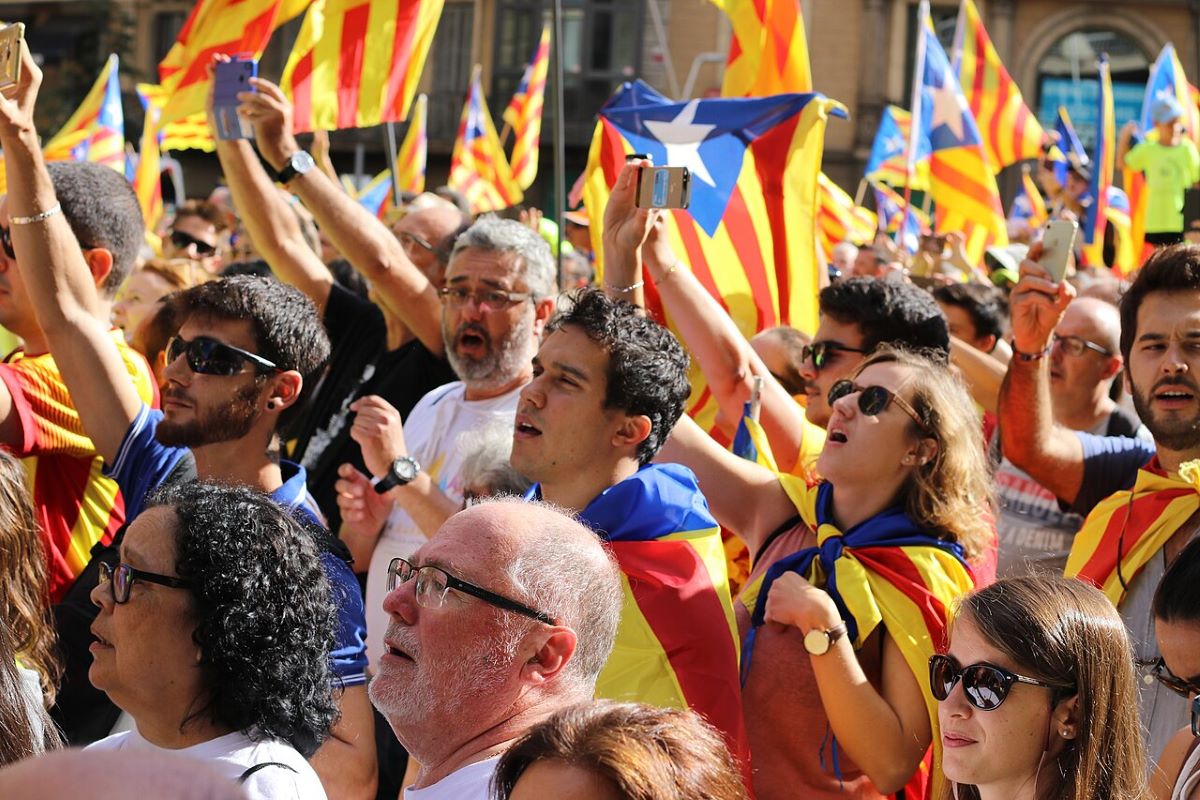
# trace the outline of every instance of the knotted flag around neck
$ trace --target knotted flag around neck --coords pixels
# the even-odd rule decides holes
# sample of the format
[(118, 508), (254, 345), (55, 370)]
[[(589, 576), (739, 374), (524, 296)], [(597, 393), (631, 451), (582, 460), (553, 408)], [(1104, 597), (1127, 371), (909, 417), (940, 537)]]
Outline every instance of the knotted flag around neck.
[(1139, 470), (1133, 489), (1116, 492), (1096, 506), (1085, 520), (1072, 545), (1065, 571), (1065, 576), (1084, 579), (1097, 587), (1118, 607), (1125, 600), (1129, 585), (1150, 560), (1187, 521), (1200, 510), (1200, 460), (1185, 462), (1180, 468), (1178, 477), (1172, 477), (1163, 470), (1156, 456), (1145, 468)]
[(751, 612), (752, 627), (742, 646), (743, 683), (751, 668), (756, 632), (764, 622), (767, 595), (774, 580), (786, 572), (797, 572), (815, 586), (824, 588), (834, 601), (855, 649), (859, 649), (881, 623), (896, 643), (922, 691), (933, 732), (933, 763), (928, 772), (919, 768), (906, 788), (906, 797), (929, 797), (931, 776), (939, 775), (941, 752), (936, 702), (930, 692), (927, 675), (929, 657), (945, 644), (949, 611), (953, 600), (974, 588), (974, 579), (959, 544), (938, 539), (918, 526), (900, 507), (892, 507), (843, 532), (833, 520), (833, 486), (827, 482), (811, 485), (799, 477), (783, 474), (778, 477), (806, 525), (816, 532), (818, 544), (780, 559), (743, 592), (742, 600)]

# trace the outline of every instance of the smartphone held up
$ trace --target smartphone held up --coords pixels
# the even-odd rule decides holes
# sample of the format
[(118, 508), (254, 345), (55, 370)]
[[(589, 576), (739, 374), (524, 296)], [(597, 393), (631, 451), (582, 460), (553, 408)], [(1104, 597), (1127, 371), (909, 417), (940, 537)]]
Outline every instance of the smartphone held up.
[(1078, 228), (1077, 221), (1066, 219), (1055, 219), (1046, 224), (1042, 238), (1043, 251), (1038, 263), (1049, 273), (1051, 280), (1057, 283), (1062, 281), (1066, 276), (1069, 261), (1073, 251)]
[(21, 44), (23, 39), (25, 27), (23, 23), (16, 23), (0, 28), (0, 89), (6, 88), (17, 83), (20, 78), (21, 60)]
[(237, 114), (239, 104), (238, 93), (256, 91), (249, 79), (257, 76), (257, 61), (252, 59), (234, 58), (227, 62), (217, 62), (214, 67), (213, 113), (217, 138), (223, 140), (254, 139), (253, 126)]
[(690, 201), (690, 174), (687, 167), (668, 167), (643, 166), (638, 171), (635, 201), (637, 208), (662, 209), (686, 209)]

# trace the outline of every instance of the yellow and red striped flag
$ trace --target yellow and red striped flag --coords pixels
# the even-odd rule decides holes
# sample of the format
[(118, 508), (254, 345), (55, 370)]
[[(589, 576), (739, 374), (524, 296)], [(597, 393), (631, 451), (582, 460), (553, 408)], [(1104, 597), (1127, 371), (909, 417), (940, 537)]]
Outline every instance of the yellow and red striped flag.
[(1025, 104), (1020, 90), (1002, 63), (985, 29), (973, 0), (962, 0), (954, 43), (955, 70), (961, 87), (977, 124), (993, 172), (998, 172), (1004, 167), (1022, 160), (1040, 158), (1042, 143), (1047, 137), (1036, 117)]
[(473, 72), (468, 98), (464, 105), (457, 137), (453, 148), (448, 185), (465, 196), (475, 214), (507, 208), (520, 203), (524, 195), (516, 181), (502, 148), (485, 99), (480, 79), (481, 69), (477, 64)]
[(820, 243), (826, 260), (830, 260), (834, 246), (847, 240), (857, 246), (869, 245), (873, 242), (878, 226), (877, 215), (869, 210), (855, 204), (852, 198), (822, 172), (818, 177), (819, 194), (818, 211), (818, 227)]
[[(201, 112), (165, 124), (159, 123), (157, 130), (160, 148), (167, 151), (192, 149), (208, 152), (215, 152), (215, 141), (205, 113)], [(136, 89), (144, 109), (148, 110), (153, 105), (160, 113), (167, 103), (167, 94), (160, 84), (138, 83)]]
[(42, 149), (46, 161), (65, 160), (90, 161), (103, 164), (123, 173), (125, 169), (124, 119), (119, 86), (119, 59), (114, 53), (108, 59), (94, 84), (77, 109), (57, 133)]
[(927, 140), (919, 140), (917, 145), (923, 145), (927, 148), (913, 157), (915, 171), (911, 173), (907, 165), (908, 156), (907, 149), (911, 140), (911, 112), (889, 104), (883, 110), (865, 169), (865, 178), (874, 184), (879, 182), (898, 187), (909, 186), (912, 191), (929, 191), (929, 154)]
[(733, 29), (721, 93), (725, 97), (761, 97), (787, 93), (804, 93), (812, 91), (811, 67), (800, 0), (712, 0), (728, 16)]
[(409, 118), (409, 127), (396, 156), (397, 184), (400, 190), (419, 194), (424, 191), (428, 149), (426, 125), (427, 109), (427, 96), (422, 93), (417, 98)]
[(1101, 54), (1099, 62), (1099, 88), (1095, 146), (1091, 160), (1091, 178), (1089, 192), (1093, 201), (1084, 211), (1080, 233), (1085, 264), (1092, 266), (1104, 266), (1103, 252), (1106, 228), (1108, 223), (1107, 207), (1109, 200), (1109, 190), (1113, 181), (1116, 142), (1115, 109), (1110, 67), (1107, 54)]
[(527, 66), (515, 93), (503, 115), (503, 119), (511, 128), (515, 137), (511, 161), (514, 177), (521, 189), (529, 189), (537, 175), (541, 127), (550, 51), (550, 27), (548, 23), (544, 25), (535, 56)]
[(159, 109), (148, 105), (145, 110), (145, 119), (137, 166), (132, 183), (141, 208), (147, 231), (154, 231), (163, 213), (163, 200), (161, 186), (161, 153), (157, 135), (158, 119), (161, 113)]
[(308, 12), (287, 63), (280, 86), (293, 102), (294, 131), (299, 132), (367, 127), (407, 118), (444, 3), (440, 0), (315, 0)]
[(196, 113), (204, 113), (206, 97), (211, 83), (209, 72), (213, 54), (219, 53), (259, 58), (276, 28), (303, 12), (312, 0), (198, 0), (183, 26), (175, 43), (158, 66), (160, 81), (167, 93), (168, 100), (163, 110), (160, 124), (164, 125)]

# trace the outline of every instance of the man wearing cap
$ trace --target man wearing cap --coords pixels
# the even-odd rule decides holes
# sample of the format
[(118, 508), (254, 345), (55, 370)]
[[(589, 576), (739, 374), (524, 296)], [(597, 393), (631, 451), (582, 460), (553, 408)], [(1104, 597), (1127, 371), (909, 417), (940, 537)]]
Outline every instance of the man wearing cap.
[(1200, 181), (1200, 156), (1194, 143), (1183, 135), (1183, 109), (1173, 97), (1163, 97), (1155, 102), (1150, 113), (1156, 128), (1144, 141), (1130, 147), (1131, 139), (1137, 124), (1131, 121), (1122, 128), (1117, 151), (1117, 166), (1141, 172), (1145, 175), (1148, 197), (1145, 220), (1146, 242), (1157, 247), (1182, 242), (1184, 223), (1183, 209), (1185, 190)]

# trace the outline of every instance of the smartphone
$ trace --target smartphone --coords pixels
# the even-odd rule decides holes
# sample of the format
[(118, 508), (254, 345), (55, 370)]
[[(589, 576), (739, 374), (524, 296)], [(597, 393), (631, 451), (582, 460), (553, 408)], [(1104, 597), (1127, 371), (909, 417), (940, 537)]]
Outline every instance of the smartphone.
[(255, 91), (249, 79), (257, 76), (257, 60), (235, 58), (228, 62), (219, 62), (215, 64), (214, 75), (214, 114), (217, 138), (223, 140), (254, 139), (253, 126), (237, 114), (238, 101), (237, 96), (240, 92)]
[(658, 209), (671, 208), (687, 209), (690, 199), (690, 173), (686, 167), (642, 167), (638, 172), (636, 192), (636, 206), (640, 208), (654, 208)]
[(23, 39), (25, 27), (23, 23), (14, 23), (6, 26), (0, 30), (0, 88), (4, 88), (17, 83), (20, 77), (21, 57), (21, 43)]
[(1047, 223), (1042, 237), (1043, 251), (1039, 264), (1048, 272), (1055, 283), (1061, 282), (1066, 276), (1067, 266), (1074, 247), (1074, 243), (1079, 226), (1074, 220), (1056, 219)]

